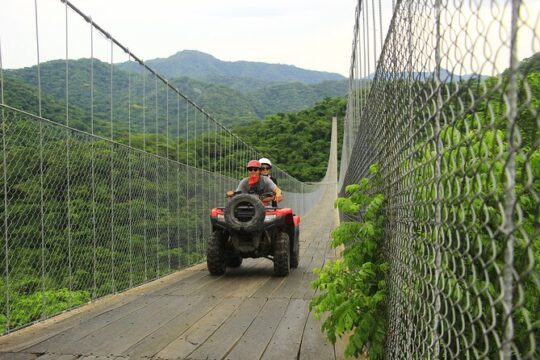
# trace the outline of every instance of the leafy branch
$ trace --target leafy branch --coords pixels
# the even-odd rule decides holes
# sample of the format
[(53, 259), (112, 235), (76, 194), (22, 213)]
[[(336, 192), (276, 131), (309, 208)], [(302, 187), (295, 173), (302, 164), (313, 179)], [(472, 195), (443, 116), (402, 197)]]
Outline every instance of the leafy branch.
[(371, 179), (364, 178), (357, 184), (347, 186), (346, 191), (349, 197), (336, 199), (336, 205), (342, 212), (353, 215), (362, 214), (362, 222), (344, 222), (332, 232), (332, 247), (344, 246), (343, 258), (326, 263), (322, 269), (314, 269), (319, 278), (312, 282), (312, 287), (319, 288), (320, 292), (310, 303), (310, 308), (318, 320), (324, 312), (330, 313), (323, 323), (322, 328), (329, 339), (334, 344), (337, 337), (351, 333), (345, 352), (345, 356), (356, 356), (367, 350), (371, 359), (382, 359), (385, 336), (386, 289), (385, 277), (388, 267), (382, 251), (384, 236), (384, 196), (379, 193), (373, 194), (372, 190), (378, 179), (377, 165), (372, 165), (370, 169)]

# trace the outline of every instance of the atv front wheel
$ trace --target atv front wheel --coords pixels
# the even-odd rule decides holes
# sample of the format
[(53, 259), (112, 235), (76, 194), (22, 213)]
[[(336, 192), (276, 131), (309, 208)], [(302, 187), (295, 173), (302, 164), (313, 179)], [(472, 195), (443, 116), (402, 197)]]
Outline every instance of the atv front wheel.
[(274, 251), (274, 274), (277, 276), (287, 276), (290, 271), (290, 256), (289, 237), (287, 233), (282, 232), (277, 235)]
[(223, 246), (222, 241), (223, 234), (219, 231), (214, 231), (208, 242), (207, 251), (207, 267), (210, 273), (213, 275), (219, 276), (224, 274), (226, 270), (226, 255), (225, 250)]

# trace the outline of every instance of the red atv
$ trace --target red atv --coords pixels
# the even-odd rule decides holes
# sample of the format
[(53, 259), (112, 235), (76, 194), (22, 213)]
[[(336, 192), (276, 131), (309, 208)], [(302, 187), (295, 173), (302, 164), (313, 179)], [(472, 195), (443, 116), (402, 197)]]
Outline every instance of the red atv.
[(285, 276), (289, 274), (290, 268), (298, 268), (299, 256), (299, 227), (300, 217), (293, 214), (291, 208), (266, 208), (260, 199), (267, 198), (271, 194), (264, 194), (260, 196), (248, 194), (235, 193), (235, 195), (224, 208), (220, 207), (211, 210), (212, 235), (208, 242), (207, 251), (207, 265), (209, 272), (213, 275), (223, 275), (228, 267), (239, 267), (244, 258), (250, 258), (266, 257), (274, 262), (274, 275), (279, 276)]

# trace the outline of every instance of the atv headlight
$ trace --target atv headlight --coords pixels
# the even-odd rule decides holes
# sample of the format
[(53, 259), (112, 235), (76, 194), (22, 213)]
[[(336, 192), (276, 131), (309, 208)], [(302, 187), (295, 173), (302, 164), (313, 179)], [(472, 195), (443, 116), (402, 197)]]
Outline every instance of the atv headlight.
[(226, 221), (224, 219), (224, 214), (218, 214), (217, 217), (217, 221), (222, 222)]
[(266, 215), (264, 221), (265, 223), (270, 222), (274, 220), (275, 220), (276, 216), (275, 214), (269, 214), (271, 215)]

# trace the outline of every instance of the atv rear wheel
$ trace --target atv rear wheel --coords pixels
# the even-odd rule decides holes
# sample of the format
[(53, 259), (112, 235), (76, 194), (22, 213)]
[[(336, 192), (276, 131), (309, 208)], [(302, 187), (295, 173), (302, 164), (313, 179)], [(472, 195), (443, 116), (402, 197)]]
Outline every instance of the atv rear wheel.
[(224, 274), (226, 269), (226, 255), (224, 247), (222, 241), (223, 235), (221, 231), (214, 231), (211, 236), (208, 242), (207, 251), (207, 267), (210, 273), (213, 275), (219, 276)]
[(286, 276), (290, 273), (291, 262), (289, 241), (289, 237), (287, 233), (282, 232), (277, 235), (274, 251), (274, 274), (277, 276)]

